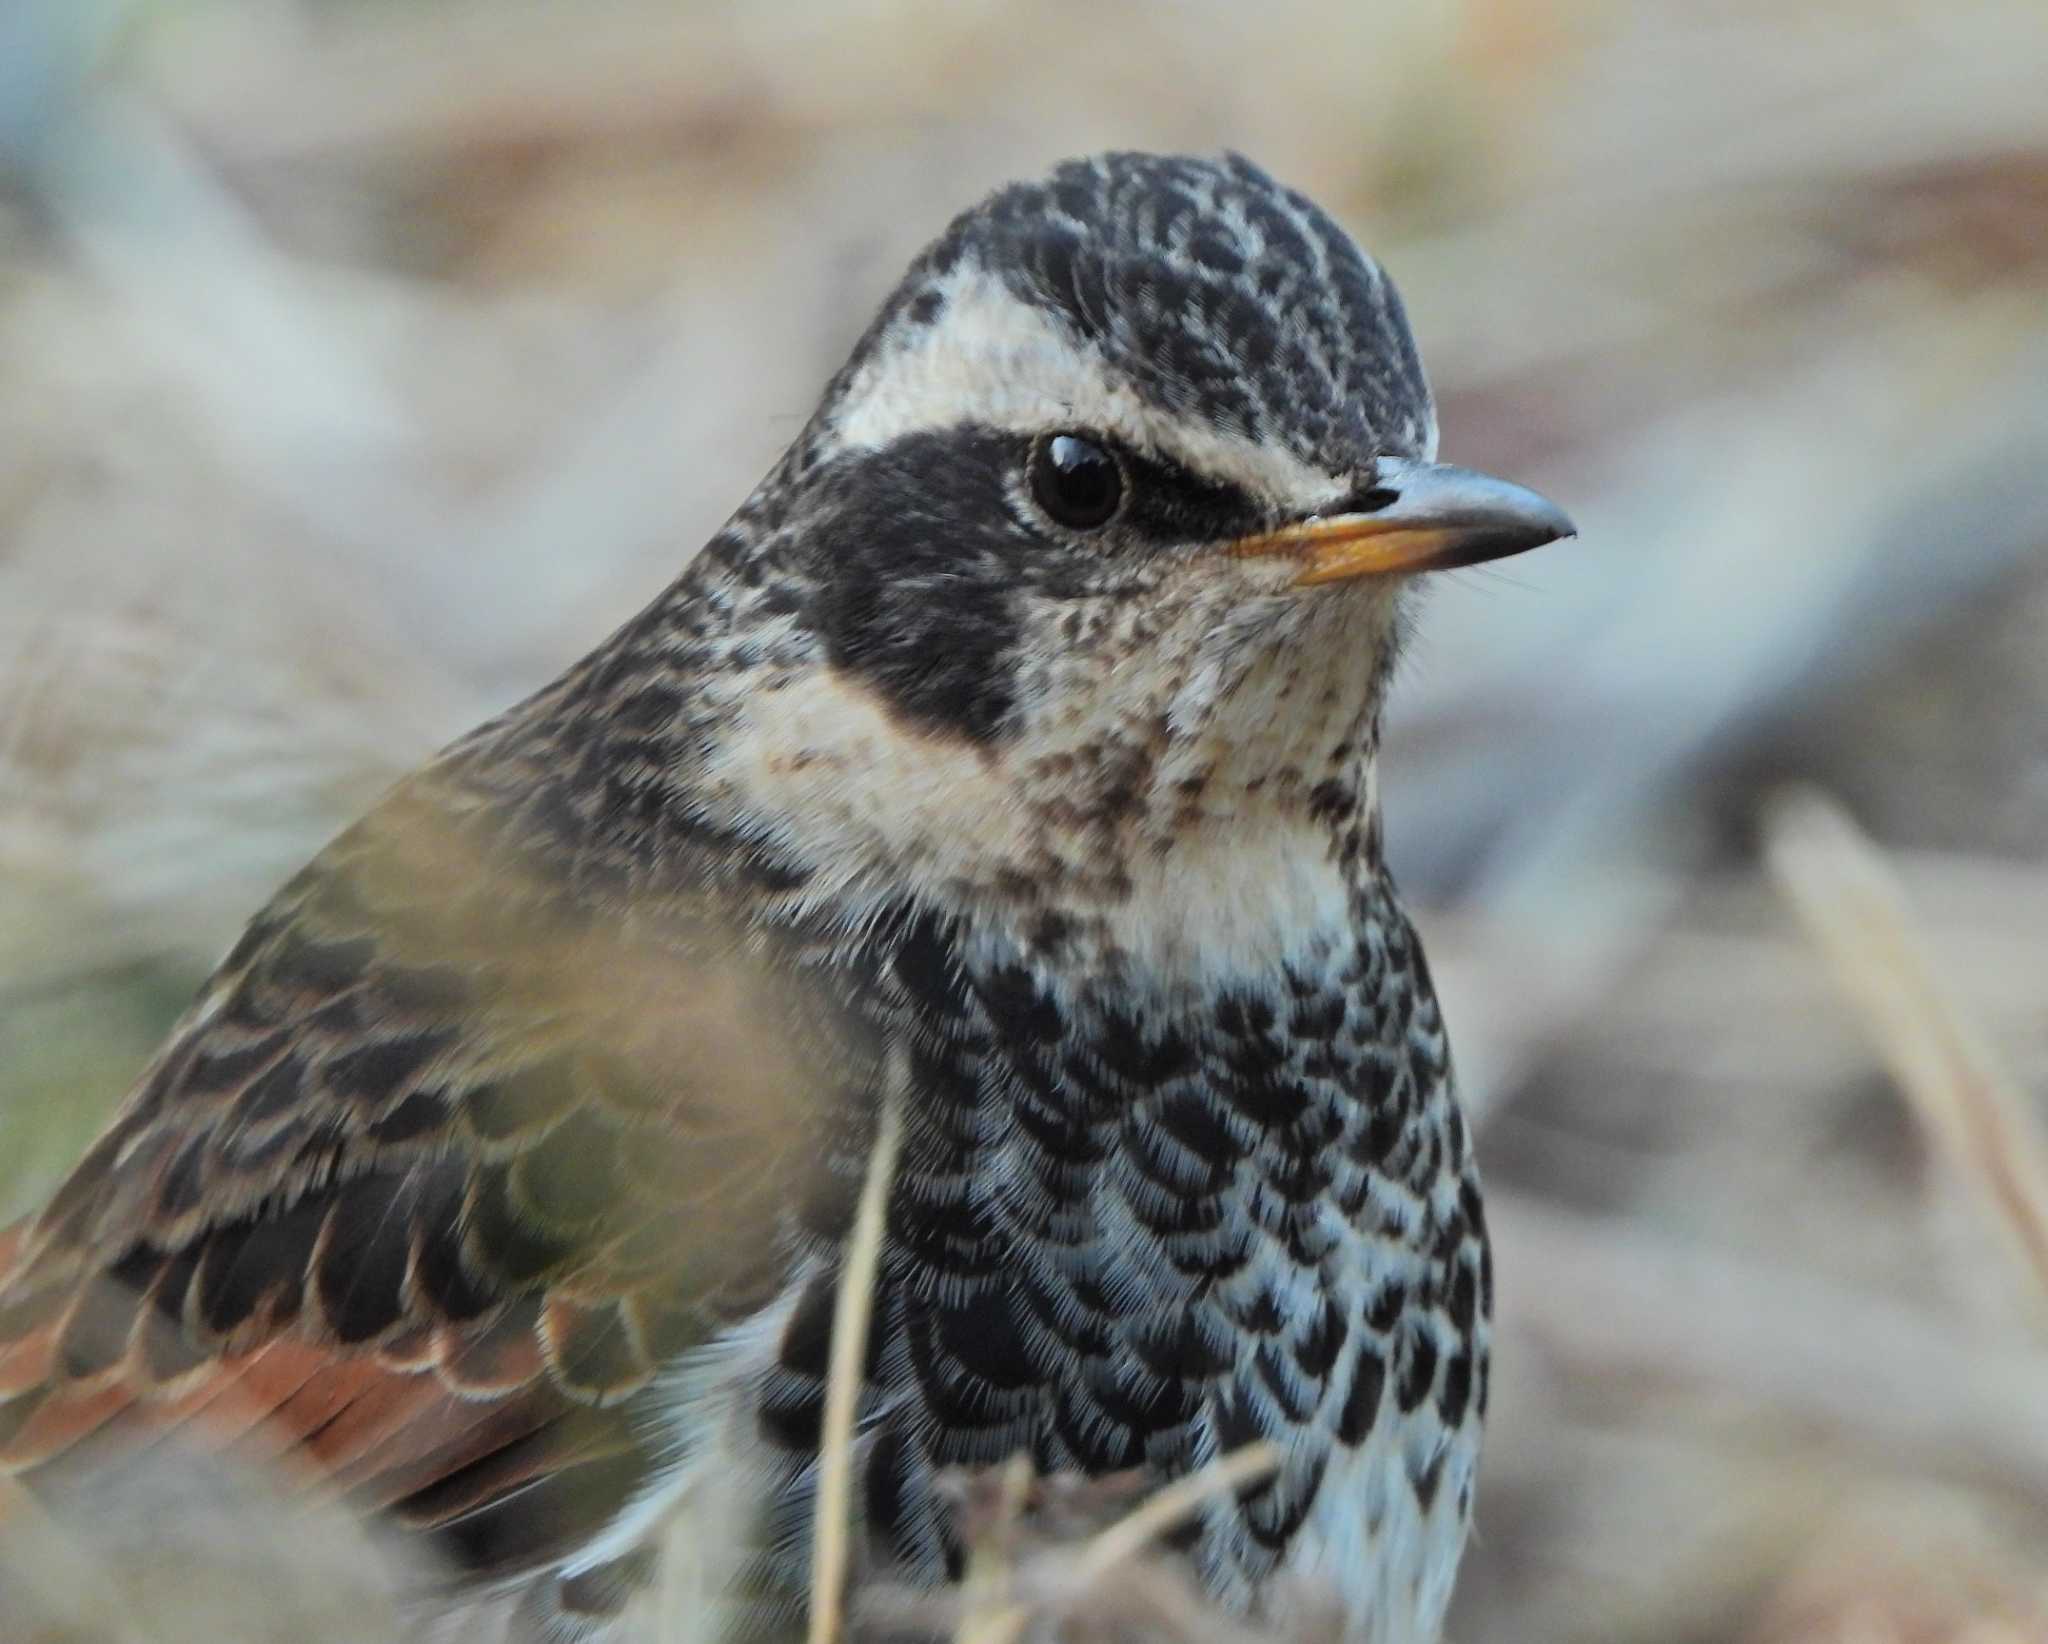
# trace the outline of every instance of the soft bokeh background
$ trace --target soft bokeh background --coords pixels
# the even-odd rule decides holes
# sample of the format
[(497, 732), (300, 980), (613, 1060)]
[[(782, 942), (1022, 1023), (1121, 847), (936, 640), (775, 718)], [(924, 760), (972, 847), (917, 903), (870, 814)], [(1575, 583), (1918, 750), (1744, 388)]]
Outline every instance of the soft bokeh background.
[(1766, 798), (1788, 778), (1831, 789), (1884, 846), (1919, 919), (1914, 948), (2025, 1100), (2048, 1098), (2048, 6), (2037, 0), (1333, 0), (1311, 5), (579, 0), (0, 0), (0, 1213), (31, 1205), (115, 1100), (207, 967), (270, 888), (401, 769), (561, 667), (656, 592), (768, 465), (908, 254), (988, 186), (1091, 146), (1239, 147), (1335, 209), (1401, 280), (1439, 391), (1447, 455), (1542, 487), (1578, 516), (1582, 540), (1439, 588), (1399, 696), (1388, 794), (1390, 841), (1437, 961), (1495, 1195), (1504, 1314), (1480, 1522), (1452, 1630), (1462, 1642), (2048, 1639), (2048, 1307), (1986, 1190), (1913, 1108), (1762, 865)]

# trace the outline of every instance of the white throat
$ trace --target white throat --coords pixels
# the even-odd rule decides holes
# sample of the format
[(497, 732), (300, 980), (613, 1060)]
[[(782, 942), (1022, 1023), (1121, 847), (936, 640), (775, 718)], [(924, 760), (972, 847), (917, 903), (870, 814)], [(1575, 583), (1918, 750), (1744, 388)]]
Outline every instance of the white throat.
[(1230, 720), (1174, 725), (1171, 710), (1155, 702), (1107, 727), (1080, 715), (994, 747), (909, 725), (869, 688), (824, 666), (801, 669), (771, 692), (755, 692), (724, 725), (703, 774), (725, 820), (796, 856), (811, 872), (804, 899), (851, 923), (909, 889), (944, 904), (984, 909), (1028, 939), (1063, 929), (1164, 979), (1206, 988), (1230, 977), (1266, 973), (1338, 939), (1349, 928), (1358, 862), (1346, 862), (1332, 802), (1348, 794), (1362, 825), (1376, 807), (1370, 727), (1361, 708), (1347, 716), (1303, 711), (1301, 674), (1277, 651), (1259, 677), (1238, 681)]

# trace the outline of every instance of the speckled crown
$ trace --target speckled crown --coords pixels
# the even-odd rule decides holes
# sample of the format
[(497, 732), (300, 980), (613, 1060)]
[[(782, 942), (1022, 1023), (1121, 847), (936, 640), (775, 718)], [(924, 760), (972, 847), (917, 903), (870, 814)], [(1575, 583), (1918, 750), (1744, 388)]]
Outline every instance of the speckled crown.
[(1282, 446), (1325, 472), (1348, 472), (1380, 454), (1423, 455), (1434, 439), (1434, 406), (1399, 295), (1384, 272), (1323, 209), (1236, 154), (1213, 159), (1118, 152), (1063, 163), (1042, 180), (1009, 185), (963, 213), (919, 256), (842, 373), (846, 381), (886, 334), (939, 318), (947, 276), (968, 259), (998, 276), (1020, 300), (1057, 312), (1148, 400), (1177, 415), (1198, 415), (1223, 431)]

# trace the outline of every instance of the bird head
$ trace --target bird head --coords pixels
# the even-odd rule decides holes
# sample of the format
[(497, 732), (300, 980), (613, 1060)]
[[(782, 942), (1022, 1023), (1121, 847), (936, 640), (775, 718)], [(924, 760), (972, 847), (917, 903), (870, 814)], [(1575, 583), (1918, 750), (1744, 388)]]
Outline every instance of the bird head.
[(735, 607), (753, 611), (748, 656), (785, 659), (745, 680), (712, 777), (813, 859), (864, 863), (969, 893), (1128, 899), (1144, 861), (1188, 863), (1203, 845), (1237, 853), (1262, 831), (1324, 856), (1358, 851), (1371, 814), (1371, 759), (1405, 591), (1419, 574), (1514, 554), (1571, 533), (1571, 521), (1533, 491), (1437, 462), (1435, 410), (1398, 294), (1385, 274), (1325, 212), (1244, 160), (1112, 154), (1062, 165), (1041, 181), (1007, 187), (963, 214), (918, 257), (830, 386), (804, 433), (717, 550)]

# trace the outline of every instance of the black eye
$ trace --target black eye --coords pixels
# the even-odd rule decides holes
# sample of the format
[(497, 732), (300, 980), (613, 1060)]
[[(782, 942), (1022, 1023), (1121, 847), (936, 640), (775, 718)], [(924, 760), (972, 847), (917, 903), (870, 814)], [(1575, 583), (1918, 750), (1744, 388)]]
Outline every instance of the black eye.
[(1029, 479), (1034, 499), (1054, 521), (1073, 530), (1089, 530), (1103, 525), (1116, 514), (1124, 494), (1124, 474), (1116, 455), (1102, 445), (1082, 435), (1063, 433), (1043, 438), (1034, 446), (1029, 463)]

